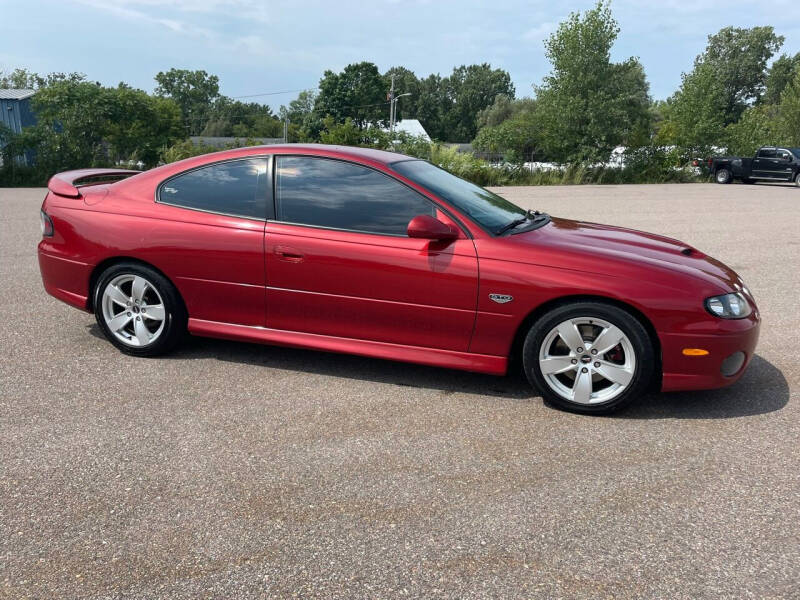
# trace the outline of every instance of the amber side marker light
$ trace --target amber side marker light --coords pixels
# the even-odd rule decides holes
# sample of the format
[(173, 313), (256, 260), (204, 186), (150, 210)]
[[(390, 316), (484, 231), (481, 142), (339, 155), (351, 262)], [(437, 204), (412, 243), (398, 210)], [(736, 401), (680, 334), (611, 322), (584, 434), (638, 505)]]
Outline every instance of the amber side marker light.
[(704, 349), (694, 348), (684, 348), (682, 351), (683, 354), (687, 356), (704, 356), (709, 354), (709, 351)]

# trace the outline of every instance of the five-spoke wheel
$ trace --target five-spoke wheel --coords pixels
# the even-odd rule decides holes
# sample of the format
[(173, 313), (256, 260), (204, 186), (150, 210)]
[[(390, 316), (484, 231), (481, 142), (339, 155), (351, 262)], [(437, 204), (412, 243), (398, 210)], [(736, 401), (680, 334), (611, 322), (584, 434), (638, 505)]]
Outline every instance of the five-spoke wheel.
[(141, 275), (124, 274), (116, 277), (107, 284), (102, 293), (102, 310), (106, 325), (116, 338), (125, 344), (136, 347), (143, 347), (155, 342), (164, 331), (165, 311), (163, 301), (155, 286)]
[(611, 412), (643, 393), (650, 381), (654, 368), (655, 357), (651, 340), (646, 330), (633, 315), (613, 305), (596, 302), (577, 302), (559, 306), (545, 315), (531, 327), (525, 342), (523, 357), (526, 375), (541, 391), (545, 398), (563, 408), (577, 412), (592, 413)]
[(161, 274), (149, 267), (135, 263), (118, 263), (105, 271), (100, 277), (95, 288), (94, 304), (97, 321), (107, 338), (124, 352), (139, 356), (151, 356), (163, 353), (176, 343), (185, 328), (186, 317), (182, 302), (173, 285)]
[(603, 403), (621, 394), (630, 383), (636, 367), (636, 358), (630, 340), (618, 327), (602, 319), (581, 317), (565, 320), (550, 331), (540, 347), (539, 358), (540, 369), (550, 388), (567, 400), (580, 404)]

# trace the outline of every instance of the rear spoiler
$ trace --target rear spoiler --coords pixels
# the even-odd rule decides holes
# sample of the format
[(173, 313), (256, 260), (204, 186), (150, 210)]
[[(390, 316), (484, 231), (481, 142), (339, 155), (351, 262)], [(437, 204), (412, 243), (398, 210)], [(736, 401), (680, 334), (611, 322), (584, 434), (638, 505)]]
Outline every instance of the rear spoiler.
[(56, 174), (48, 181), (48, 188), (51, 192), (60, 196), (72, 198), (80, 198), (81, 194), (78, 187), (82, 185), (93, 185), (115, 181), (138, 174), (142, 171), (118, 169), (98, 168), (91, 168), (68, 171)]

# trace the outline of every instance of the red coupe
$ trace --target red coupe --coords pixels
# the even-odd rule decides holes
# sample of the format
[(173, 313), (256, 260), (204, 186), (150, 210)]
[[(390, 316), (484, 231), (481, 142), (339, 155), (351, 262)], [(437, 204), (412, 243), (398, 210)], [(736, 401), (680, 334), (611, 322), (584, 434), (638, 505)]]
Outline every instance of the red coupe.
[(753, 296), (733, 270), (690, 246), (671, 238), (610, 226), (561, 219), (523, 209), (486, 190), (458, 178), (424, 161), (386, 151), (317, 145), (284, 145), (243, 148), (192, 158), (144, 172), (92, 169), (67, 172), (52, 177), (41, 212), (43, 238), (37, 249), (45, 289), (56, 298), (94, 314), (103, 333), (120, 351), (137, 356), (155, 356), (173, 348), (185, 333), (356, 354), (501, 375), (519, 359), (530, 382), (554, 405), (580, 413), (604, 413), (615, 410), (654, 387), (665, 391), (717, 388), (738, 380), (753, 355), (761, 320)]

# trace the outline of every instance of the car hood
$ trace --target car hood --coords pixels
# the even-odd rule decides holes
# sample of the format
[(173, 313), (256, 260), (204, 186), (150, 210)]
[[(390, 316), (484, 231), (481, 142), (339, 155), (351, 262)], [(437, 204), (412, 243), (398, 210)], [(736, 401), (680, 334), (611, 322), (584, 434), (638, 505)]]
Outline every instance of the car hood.
[(599, 273), (613, 276), (652, 279), (657, 277), (660, 284), (681, 288), (686, 276), (701, 280), (710, 286), (724, 292), (740, 288), (741, 281), (736, 273), (724, 264), (681, 241), (658, 235), (626, 228), (557, 218), (552, 218), (551, 222), (543, 227), (503, 238), (522, 251), (515, 254), (527, 262), (547, 266)]

